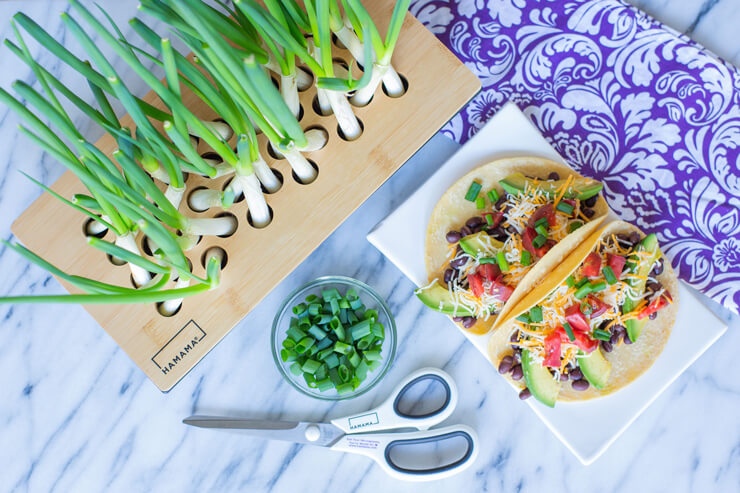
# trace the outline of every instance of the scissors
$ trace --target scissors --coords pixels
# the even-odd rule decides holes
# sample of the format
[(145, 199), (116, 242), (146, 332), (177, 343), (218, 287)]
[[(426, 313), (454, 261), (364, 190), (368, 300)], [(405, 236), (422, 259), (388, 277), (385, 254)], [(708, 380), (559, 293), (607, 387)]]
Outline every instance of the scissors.
[[(409, 481), (427, 481), (445, 478), (463, 471), (474, 462), (478, 454), (477, 435), (473, 429), (464, 425), (455, 425), (429, 430), (433, 426), (440, 423), (450, 416), (457, 404), (458, 394), (454, 380), (446, 372), (433, 368), (423, 368), (406, 377), (380, 406), (368, 411), (332, 420), (328, 423), (276, 421), (210, 416), (192, 416), (182, 420), (185, 424), (203, 428), (238, 430), (255, 437), (328, 447), (332, 450), (360, 454), (372, 458), (390, 475), (398, 479)], [(437, 444), (446, 440), (462, 438), (466, 444), (466, 450), (458, 459), (446, 464), (424, 468), (408, 467), (397, 464), (392, 453), (398, 447)], [(441, 385), (445, 393), (444, 401), (438, 408), (422, 414), (414, 415), (404, 412), (398, 407), (403, 397), (410, 389), (423, 382), (435, 382)], [(375, 432), (414, 428), (418, 430), (387, 433)]]

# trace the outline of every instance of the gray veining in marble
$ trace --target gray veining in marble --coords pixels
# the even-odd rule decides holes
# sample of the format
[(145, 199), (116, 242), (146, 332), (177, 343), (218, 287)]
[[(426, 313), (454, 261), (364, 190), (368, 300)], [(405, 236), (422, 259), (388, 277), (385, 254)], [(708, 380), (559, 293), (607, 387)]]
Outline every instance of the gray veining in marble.
[[(0, 491), (66, 492), (107, 491), (362, 491), (585, 491), (740, 491), (740, 386), (735, 365), (740, 344), (740, 323), (733, 317), (727, 335), (682, 375), (594, 465), (584, 468), (506, 386), (476, 350), (440, 316), (424, 309), (412, 294), (413, 286), (365, 240), (366, 233), (456, 150), (457, 145), (438, 135), (404, 166), (250, 314), (169, 394), (161, 394), (83, 310), (73, 306), (0, 306)], [(482, 451), (476, 465), (461, 475), (433, 485), (402, 484), (389, 478), (367, 458), (315, 448), (186, 428), (179, 420), (190, 414), (229, 414), (259, 418), (323, 420), (365, 409), (380, 402), (400, 378), (424, 365), (439, 366), (454, 375), (462, 396), (450, 423), (463, 422), (479, 430)], [(274, 310), (295, 286), (327, 273), (349, 275), (369, 283), (387, 298), (399, 328), (399, 352), (390, 373), (377, 390), (352, 401), (329, 405), (300, 395), (280, 379), (269, 352), (269, 332)], [(0, 237), (10, 238), (10, 223), (40, 192), (14, 170), (21, 169), (51, 184), (64, 170), (18, 134), (16, 116), (0, 107)], [(728, 61), (740, 62), (740, 42), (735, 34), (740, 20), (738, 0), (634, 0), (637, 5), (681, 31), (686, 31)], [(58, 293), (62, 288), (51, 277), (2, 248), (0, 252), (0, 293)], [(57, 14), (66, 1), (0, 1), (0, 38), (11, 35), (8, 20), (20, 8), (72, 48), (76, 44), (65, 36)], [(0, 50), (0, 86), (7, 88), (14, 79), (34, 80), (29, 72), (5, 49)], [(63, 80), (83, 89), (82, 83), (44, 51), (38, 59)], [(125, 19), (134, 14), (136, 2), (103, 0), (115, 19)], [(97, 131), (77, 114), (81, 129), (93, 142)], [(730, 315), (711, 305), (726, 320)], [(144, 86), (129, 82), (141, 94)], [(136, 80), (124, 71), (127, 82)]]

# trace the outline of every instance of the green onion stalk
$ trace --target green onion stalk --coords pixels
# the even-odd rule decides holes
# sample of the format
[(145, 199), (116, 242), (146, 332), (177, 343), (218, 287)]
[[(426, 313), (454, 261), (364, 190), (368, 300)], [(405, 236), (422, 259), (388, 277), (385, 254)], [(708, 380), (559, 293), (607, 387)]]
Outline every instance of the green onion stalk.
[[(323, 130), (317, 129), (304, 132), (296, 118), (277, 89), (264, 71), (259, 59), (259, 54), (250, 54), (242, 50), (234, 49), (221, 34), (224, 30), (217, 20), (208, 17), (207, 8), (204, 4), (172, 0), (168, 2), (177, 16), (169, 21), (176, 26), (187, 18), (187, 28), (178, 27), (176, 32), (194, 53), (197, 64), (207, 71), (217, 86), (224, 88), (244, 121), (253, 122), (255, 128), (264, 133), (273, 148), (288, 160), (296, 175), (302, 182), (307, 183), (315, 179), (316, 171), (302, 153), (320, 149), (325, 145), (328, 136)], [(238, 138), (241, 145), (236, 147), (243, 165), (231, 183), (240, 184), (248, 200), (251, 193), (255, 198), (259, 191), (248, 175), (250, 166), (256, 167), (255, 160), (259, 155), (254, 134), (248, 133)], [(252, 220), (255, 225), (255, 209), (250, 207)]]
[[(333, 113), (346, 140), (353, 140), (359, 137), (362, 131), (359, 121), (354, 114), (347, 98), (348, 93), (364, 87), (370, 81), (372, 69), (368, 68), (359, 80), (353, 80), (350, 74), (346, 79), (335, 76), (331, 47), (331, 32), (329, 23), (331, 0), (305, 1), (307, 26), (312, 37), (308, 43), (300, 30), (302, 21), (299, 15), (289, 15), (278, 19), (254, 0), (235, 0), (235, 5), (263, 34), (297, 55), (317, 76), (316, 84), (320, 104), (324, 105), (324, 109)], [(372, 55), (372, 48), (366, 44), (365, 50), (368, 60)], [(283, 6), (289, 6), (291, 2), (283, 2)]]
[[(391, 64), (391, 58), (396, 45), (405, 16), (411, 0), (397, 0), (384, 41), (380, 35), (370, 15), (359, 0), (342, 0), (347, 14), (346, 19), (356, 26), (357, 32), (361, 33), (361, 26), (369, 26), (370, 37), (362, 37), (365, 44), (372, 44), (374, 52), (372, 77), (370, 81), (365, 87), (358, 89), (351, 99), (352, 103), (357, 106), (364, 106), (368, 104), (373, 96), (378, 86), (381, 82), (390, 97), (400, 97), (405, 90), (402, 80)], [(340, 41), (345, 42), (338, 32), (347, 28), (347, 22), (338, 20), (336, 14), (331, 17), (334, 25), (342, 24), (340, 28), (334, 31)], [(354, 51), (350, 50), (359, 63), (366, 67), (369, 60), (356, 47)], [(351, 45), (353, 41), (348, 41)]]

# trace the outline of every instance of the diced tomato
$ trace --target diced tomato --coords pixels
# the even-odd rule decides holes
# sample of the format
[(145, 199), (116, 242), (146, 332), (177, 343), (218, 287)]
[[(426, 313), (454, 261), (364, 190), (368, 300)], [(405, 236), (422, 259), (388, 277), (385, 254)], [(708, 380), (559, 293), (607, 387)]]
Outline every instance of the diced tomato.
[(668, 305), (671, 304), (672, 298), (669, 292), (665, 291), (663, 294), (652, 301), (644, 308), (640, 312), (638, 315), (638, 319), (642, 319), (649, 316), (654, 313)]
[(574, 335), (575, 339), (574, 344), (580, 349), (586, 353), (591, 353), (598, 347), (599, 343), (597, 340), (592, 339), (586, 334), (582, 332), (574, 331)]
[(532, 227), (527, 227), (522, 237), (522, 245), (534, 258), (538, 258), (537, 252), (532, 243), (532, 240), (537, 236), (537, 232)]
[(548, 223), (551, 228), (557, 225), (557, 222), (553, 204), (549, 203), (539, 207), (529, 219), (527, 225), (527, 226), (531, 228), (535, 228), (536, 222), (543, 218), (543, 217), (547, 218)]
[(500, 267), (496, 264), (487, 263), (489, 264), (481, 264), (476, 273), (483, 277), (483, 279), (493, 281), (501, 274)]
[(483, 214), (483, 218), (486, 219), (486, 216), (490, 214), (492, 217), (493, 222), (489, 226), (486, 221), (486, 227), (490, 228), (494, 228), (498, 226), (502, 221), (504, 214), (502, 211), (493, 211), (495, 212), (491, 212), (485, 213)]
[(490, 287), (489, 292), (492, 295), (497, 297), (501, 301), (505, 302), (509, 299), (512, 294), (514, 289), (508, 286), (499, 280), (493, 280)]
[(626, 262), (626, 258), (622, 256), (613, 254), (607, 254), (607, 264), (612, 270), (616, 278), (619, 279), (623, 270), (624, 266)]
[(593, 318), (597, 317), (604, 313), (612, 307), (610, 305), (595, 297), (589, 294), (584, 301), (590, 305), (591, 309), (590, 317)]
[(479, 297), (483, 294), (484, 290), (483, 286), (483, 282), (480, 276), (476, 273), (477, 274), (469, 274), (467, 277), (469, 284), (474, 296)]
[(582, 272), (584, 276), (593, 277), (598, 276), (601, 271), (601, 255), (597, 252), (591, 252), (586, 258), (583, 262), (582, 267)]
[(543, 362), (543, 366), (554, 367), (559, 367), (561, 363), (561, 340), (560, 336), (557, 332), (553, 332), (544, 339), (545, 357)]
[(575, 331), (587, 332), (591, 330), (590, 325), (585, 315), (581, 311), (580, 304), (576, 304), (572, 305), (565, 310), (565, 317), (567, 321), (570, 325)]

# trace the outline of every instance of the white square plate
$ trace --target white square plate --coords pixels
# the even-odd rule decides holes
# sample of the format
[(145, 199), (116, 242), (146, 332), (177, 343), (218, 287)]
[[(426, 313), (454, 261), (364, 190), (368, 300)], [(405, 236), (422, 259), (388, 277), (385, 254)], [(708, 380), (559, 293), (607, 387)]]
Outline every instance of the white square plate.
[[(558, 403), (554, 409), (547, 408), (533, 398), (526, 402), (558, 438), (585, 464), (590, 464), (604, 452), (611, 443), (691, 364), (723, 334), (728, 327), (704, 306), (684, 283), (680, 283), (678, 321), (664, 350), (650, 369), (629, 386), (607, 397), (580, 403)], [(413, 282), (419, 286), (427, 283), (423, 252), (427, 223), (417, 219), (429, 217), (437, 201), (452, 183), (474, 168), (497, 158), (520, 155), (535, 155), (563, 162), (561, 158), (517, 107), (509, 102), (483, 128), (443, 165), (413, 194), (368, 235), (368, 240), (386, 256)], [(487, 336), (478, 336), (462, 331), (467, 338), (487, 357)]]

